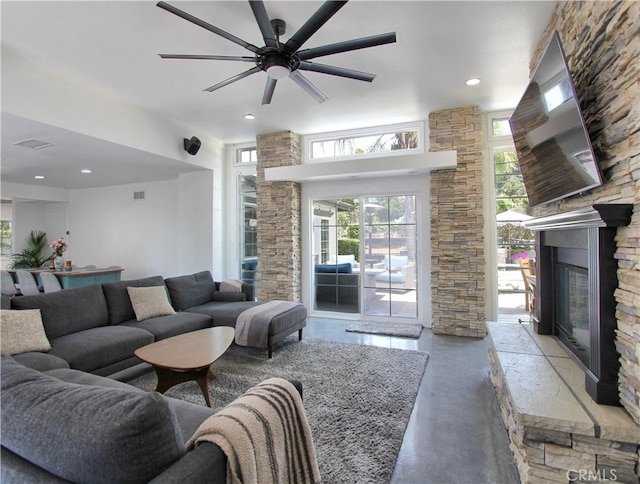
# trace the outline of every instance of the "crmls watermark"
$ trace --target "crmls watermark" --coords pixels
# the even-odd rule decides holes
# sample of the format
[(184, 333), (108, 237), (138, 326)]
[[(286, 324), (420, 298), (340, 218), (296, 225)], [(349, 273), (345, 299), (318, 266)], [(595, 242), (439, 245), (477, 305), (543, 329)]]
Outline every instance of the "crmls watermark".
[(600, 469), (596, 471), (589, 469), (569, 469), (566, 473), (567, 479), (571, 482), (612, 482), (617, 481), (617, 471), (614, 469)]

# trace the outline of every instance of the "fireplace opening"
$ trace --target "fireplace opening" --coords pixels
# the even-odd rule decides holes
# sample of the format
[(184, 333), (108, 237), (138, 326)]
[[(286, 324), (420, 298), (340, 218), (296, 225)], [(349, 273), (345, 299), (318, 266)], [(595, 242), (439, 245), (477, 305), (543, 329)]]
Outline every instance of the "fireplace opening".
[(589, 368), (590, 346), (589, 302), (588, 269), (556, 261), (555, 270), (555, 282), (556, 286), (555, 297), (555, 316), (554, 327), (556, 335), (562, 342), (582, 363), (585, 367)]

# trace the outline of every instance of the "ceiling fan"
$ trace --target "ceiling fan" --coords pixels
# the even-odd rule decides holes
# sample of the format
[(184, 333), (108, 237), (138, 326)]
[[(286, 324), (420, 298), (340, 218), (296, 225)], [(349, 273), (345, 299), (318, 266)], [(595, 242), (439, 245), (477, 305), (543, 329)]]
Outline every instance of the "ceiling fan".
[(263, 2), (250, 0), (250, 5), (263, 37), (266, 46), (258, 47), (173, 6), (163, 1), (158, 2), (157, 6), (239, 45), (252, 52), (253, 56), (194, 55), (160, 54), (162, 59), (189, 59), (234, 61), (254, 63), (254, 67), (205, 89), (205, 91), (211, 92), (261, 71), (266, 72), (268, 77), (261, 104), (270, 104), (278, 80), (288, 77), (301, 87), (319, 102), (325, 102), (328, 98), (299, 71), (311, 71), (369, 82), (373, 82), (374, 74), (309, 61), (318, 57), (397, 42), (395, 32), (366, 37), (300, 50), (303, 44), (327, 22), (348, 1), (326, 1), (286, 43), (280, 43), (280, 36), (286, 32), (286, 23), (279, 19), (270, 20)]

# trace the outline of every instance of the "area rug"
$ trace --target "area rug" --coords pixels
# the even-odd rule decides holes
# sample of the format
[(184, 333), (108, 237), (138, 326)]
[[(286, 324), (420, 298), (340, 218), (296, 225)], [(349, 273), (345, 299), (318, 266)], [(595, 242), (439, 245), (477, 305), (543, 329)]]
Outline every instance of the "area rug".
[[(222, 358), (212, 365), (212, 370), (218, 377), (209, 384), (213, 407), (225, 406), (252, 386), (269, 377), (280, 377), (302, 381), (304, 403), (314, 440), (323, 483), (387, 483), (391, 478), (405, 431), (426, 366), (429, 354), (422, 352), (308, 339), (298, 342), (295, 336), (274, 349), (274, 358), (267, 360), (266, 351), (232, 345)], [(203, 395), (195, 382), (186, 382), (167, 390), (166, 395), (204, 405)], [(156, 378), (155, 373), (148, 373), (130, 382), (133, 386), (150, 391), (155, 388)]]
[(353, 332), (391, 336), (396, 336), (414, 338), (419, 338), (423, 328), (421, 324), (401, 323), (393, 323), (371, 322), (362, 321), (354, 323), (346, 328), (346, 332)]

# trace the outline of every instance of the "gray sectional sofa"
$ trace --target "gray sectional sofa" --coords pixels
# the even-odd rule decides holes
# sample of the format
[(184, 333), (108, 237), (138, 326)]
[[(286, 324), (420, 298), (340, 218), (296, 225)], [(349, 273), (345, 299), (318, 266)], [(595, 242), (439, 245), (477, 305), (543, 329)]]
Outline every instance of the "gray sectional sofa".
[[(22, 296), (11, 299), (11, 308), (20, 310), (39, 309), (51, 350), (46, 353), (30, 352), (14, 355), (15, 360), (40, 371), (66, 367), (125, 381), (138, 373), (141, 365), (144, 369), (149, 368), (134, 356), (135, 350), (150, 343), (176, 335), (213, 326), (234, 326), (240, 312), (262, 303), (254, 301), (253, 287), (243, 284), (240, 292), (220, 292), (220, 283), (214, 281), (210, 272), (203, 272), (165, 279), (159, 276), (93, 285), (33, 296)], [(127, 290), (128, 287), (146, 287), (165, 286), (175, 313), (138, 321)], [(303, 307), (296, 312), (285, 313), (273, 319), (269, 332), (269, 356), (274, 345), (297, 330), (300, 334), (306, 323), (306, 311)]]
[[(215, 409), (140, 390), (119, 381), (67, 368), (40, 372), (26, 367), (9, 356), (1, 356), (2, 434), (0, 481), (7, 484), (32, 482), (53, 483), (136, 483), (149, 482), (157, 484), (179, 483), (184, 484), (226, 483), (226, 456), (216, 444), (204, 443), (189, 450), (184, 445), (204, 420), (216, 413)], [(302, 394), (300, 382), (292, 382)]]
[[(203, 421), (217, 411), (206, 407), (139, 390), (124, 382), (150, 369), (133, 355), (136, 349), (161, 339), (215, 325), (234, 326), (238, 315), (243, 311), (260, 303), (255, 301), (252, 286), (243, 285), (240, 292), (219, 291), (221, 286), (206, 272), (165, 279), (160, 276), (95, 285), (32, 296), (22, 296), (11, 299), (11, 308), (20, 310), (39, 309), (50, 350), (46, 352), (31, 351), (2, 357), (2, 427), (1, 482), (110, 482), (199, 483), (226, 482), (226, 456), (214, 444), (203, 444), (192, 450), (185, 449), (185, 443)], [(172, 314), (159, 315), (138, 321), (127, 287), (163, 287), (172, 306)], [(269, 336), (269, 347), (296, 331), (301, 332), (306, 323), (306, 308), (292, 314), (285, 313), (271, 321)], [(295, 383), (301, 393), (301, 384)]]

